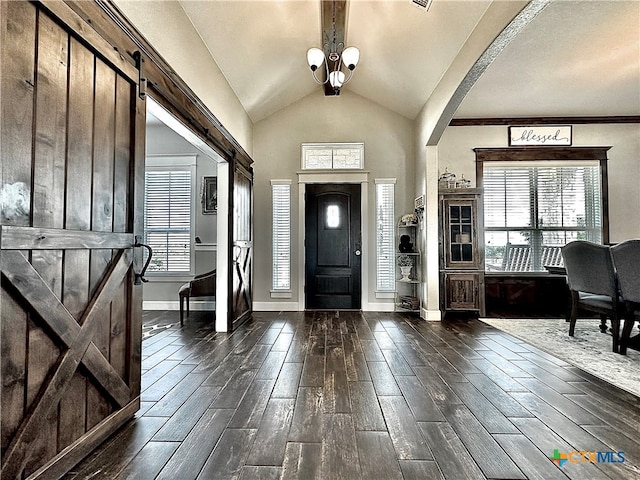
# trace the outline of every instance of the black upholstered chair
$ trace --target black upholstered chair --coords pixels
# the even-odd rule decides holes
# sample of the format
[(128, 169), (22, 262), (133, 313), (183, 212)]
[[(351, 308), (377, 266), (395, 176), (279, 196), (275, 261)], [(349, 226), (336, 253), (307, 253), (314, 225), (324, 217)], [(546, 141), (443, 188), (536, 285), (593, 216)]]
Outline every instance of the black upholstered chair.
[(194, 279), (187, 283), (182, 285), (179, 290), (180, 312), (180, 323), (183, 327), (184, 302), (186, 299), (186, 307), (187, 317), (189, 314), (189, 301), (190, 297), (197, 297), (210, 296), (214, 297), (216, 294), (216, 271), (215, 269), (209, 272), (195, 276)]
[(610, 317), (614, 352), (618, 351), (620, 319), (623, 311), (623, 305), (619, 298), (616, 277), (611, 252), (609, 247), (585, 241), (574, 241), (569, 243), (562, 248), (562, 255), (566, 269), (568, 285), (571, 293), (572, 302), (571, 306), (569, 336), (574, 335), (576, 321), (580, 311), (590, 311), (600, 314), (601, 322), (601, 331), (606, 332), (606, 319)]
[(625, 305), (625, 312), (624, 316), (625, 320), (621, 335), (619, 349), (619, 353), (625, 355), (629, 343), (630, 335), (635, 321), (640, 319), (640, 239), (634, 239), (623, 242), (611, 247), (611, 251), (617, 275), (618, 283), (621, 295)]

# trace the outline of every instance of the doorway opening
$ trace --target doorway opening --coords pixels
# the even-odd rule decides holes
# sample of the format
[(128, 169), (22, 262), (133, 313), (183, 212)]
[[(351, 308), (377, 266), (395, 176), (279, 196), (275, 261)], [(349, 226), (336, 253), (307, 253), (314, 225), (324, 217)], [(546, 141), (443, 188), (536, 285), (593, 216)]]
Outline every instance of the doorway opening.
[[(228, 162), (175, 117), (151, 97), (147, 96), (146, 145), (146, 170), (149, 171), (149, 165), (159, 165), (167, 171), (182, 169), (191, 175), (189, 194), (191, 208), (183, 216), (191, 215), (191, 221), (177, 227), (188, 233), (172, 244), (167, 239), (166, 258), (176, 258), (176, 251), (182, 252), (183, 266), (172, 272), (169, 267), (159, 274), (150, 269), (148, 277), (151, 281), (145, 284), (143, 292), (143, 310), (178, 310), (178, 292), (181, 285), (192, 279), (194, 275), (201, 275), (215, 269), (217, 279), (215, 296), (193, 299), (190, 306), (190, 310), (205, 310), (215, 312), (216, 330), (226, 331), (228, 305), (226, 301), (228, 288), (227, 274), (228, 268), (228, 224), (227, 220), (229, 199), (228, 184)], [(215, 208), (212, 208), (210, 182), (215, 178), (217, 186)], [(164, 238), (168, 238), (171, 232), (163, 232)]]

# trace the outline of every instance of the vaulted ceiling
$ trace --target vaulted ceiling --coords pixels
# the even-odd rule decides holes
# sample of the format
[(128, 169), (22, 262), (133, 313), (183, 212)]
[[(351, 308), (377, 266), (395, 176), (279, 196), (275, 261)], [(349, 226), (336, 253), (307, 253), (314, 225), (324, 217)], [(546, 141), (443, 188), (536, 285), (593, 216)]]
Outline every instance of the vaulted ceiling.
[[(640, 1), (556, 0), (550, 3), (500, 54), (474, 86), (456, 112), (455, 117), (502, 117), (640, 115)], [(351, 0), (347, 5), (346, 45), (358, 46), (362, 55), (351, 82), (342, 87), (411, 119), (415, 118), (492, 3), (488, 0), (433, 0), (428, 12), (414, 6), (410, 0)], [(180, 4), (252, 120), (257, 122), (320, 88), (313, 80), (306, 62), (306, 49), (321, 46), (321, 15), (320, 0), (193, 1), (183, 0)], [(518, 0), (505, 0), (523, 6), (528, 2)]]

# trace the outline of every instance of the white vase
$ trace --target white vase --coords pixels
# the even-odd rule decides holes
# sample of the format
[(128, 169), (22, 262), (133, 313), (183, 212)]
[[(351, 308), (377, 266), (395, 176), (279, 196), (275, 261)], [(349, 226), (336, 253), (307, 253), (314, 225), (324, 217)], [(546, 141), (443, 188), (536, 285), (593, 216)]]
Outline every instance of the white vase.
[(411, 272), (412, 266), (400, 266), (401, 273), (402, 277), (399, 281), (409, 282), (410, 280), (409, 276)]

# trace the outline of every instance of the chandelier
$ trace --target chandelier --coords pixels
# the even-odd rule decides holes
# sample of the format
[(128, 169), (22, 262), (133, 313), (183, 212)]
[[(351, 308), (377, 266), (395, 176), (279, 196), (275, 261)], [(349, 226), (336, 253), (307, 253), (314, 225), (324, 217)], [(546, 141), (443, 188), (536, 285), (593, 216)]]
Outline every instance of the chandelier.
[[(323, 85), (328, 82), (338, 95), (340, 88), (352, 78), (353, 72), (359, 62), (360, 52), (356, 47), (351, 46), (345, 48), (345, 43), (337, 40), (336, 25), (336, 8), (334, 0), (332, 14), (332, 30), (333, 34), (331, 39), (326, 38), (322, 50), (318, 48), (310, 48), (307, 52), (307, 61), (312, 73), (314, 80), (319, 84)], [(325, 66), (326, 77), (322, 80), (318, 78), (316, 71), (324, 64)], [(346, 66), (348, 76), (341, 70)]]

